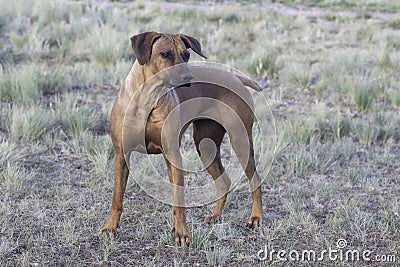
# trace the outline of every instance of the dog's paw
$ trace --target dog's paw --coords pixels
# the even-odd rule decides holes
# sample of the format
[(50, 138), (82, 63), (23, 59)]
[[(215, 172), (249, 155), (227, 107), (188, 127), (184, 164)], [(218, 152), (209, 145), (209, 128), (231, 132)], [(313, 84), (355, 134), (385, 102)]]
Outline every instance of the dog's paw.
[(189, 232), (186, 225), (184, 225), (180, 227), (174, 227), (174, 234), (175, 246), (182, 246), (189, 245), (190, 241), (190, 237)]
[(210, 216), (206, 216), (204, 220), (205, 222), (206, 223), (215, 224), (219, 222), (220, 220), (220, 215), (212, 215)]
[(116, 231), (116, 230), (111, 229), (104, 227), (99, 231), (98, 235), (101, 236), (105, 236), (109, 235), (107, 236), (115, 235)]
[(262, 216), (256, 215), (252, 215), (249, 220), (247, 224), (247, 227), (251, 228), (260, 227), (262, 224)]
[(98, 234), (99, 235), (113, 235), (115, 234), (118, 227), (118, 222), (114, 221), (116, 220), (109, 219), (103, 227)]

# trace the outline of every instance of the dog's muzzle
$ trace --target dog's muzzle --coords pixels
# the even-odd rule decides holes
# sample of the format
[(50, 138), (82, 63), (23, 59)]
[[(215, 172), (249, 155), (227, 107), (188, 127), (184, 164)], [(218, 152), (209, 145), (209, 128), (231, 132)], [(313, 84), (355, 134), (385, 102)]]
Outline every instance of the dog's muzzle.
[(186, 82), (190, 82), (193, 78), (193, 74), (189, 71), (188, 72), (182, 73), (181, 77), (182, 81)]
[(193, 78), (193, 74), (189, 71), (185, 72), (181, 74), (181, 79), (183, 83), (179, 86), (182, 87), (191, 87), (191, 83), (190, 82)]
[(163, 81), (165, 86), (170, 87), (168, 88), (179, 87), (190, 87), (190, 82), (194, 77), (192, 73), (186, 64), (180, 64), (172, 67), (158, 74), (159, 76)]

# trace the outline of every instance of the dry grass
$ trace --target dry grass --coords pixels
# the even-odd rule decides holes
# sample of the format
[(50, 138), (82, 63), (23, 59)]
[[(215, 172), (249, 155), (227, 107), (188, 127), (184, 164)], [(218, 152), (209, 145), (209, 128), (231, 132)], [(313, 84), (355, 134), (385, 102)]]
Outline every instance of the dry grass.
[[(293, 250), (312, 249), (318, 251), (334, 247), (339, 238), (346, 239), (349, 249), (370, 250), (376, 255), (395, 255), (397, 260), (383, 266), (398, 266), (400, 258), (400, 177), (399, 143), (400, 135), (400, 38), (397, 1), (360, 1), (352, 0), (257, 1), (230, 3), (211, 2), (109, 1), (84, 2), (78, 1), (0, 1), (0, 149), (0, 252), (0, 266), (271, 266), (313, 266), (313, 262), (279, 262), (259, 261), (256, 253), (267, 246), (269, 250)], [(212, 205), (188, 209), (188, 223), (193, 240), (189, 248), (179, 249), (173, 247), (171, 207), (151, 198), (131, 178), (128, 185), (121, 225), (116, 237), (98, 237), (97, 233), (108, 215), (113, 186), (112, 167), (113, 150), (110, 139), (108, 118), (113, 100), (134, 59), (128, 37), (147, 30), (188, 34), (199, 38), (209, 60), (224, 63), (244, 71), (265, 84), (265, 89), (277, 127), (278, 137), (274, 159), (272, 142), (264, 136), (255, 137), (255, 147), (266, 146), (271, 155), (259, 154), (262, 170), (273, 159), (272, 167), (263, 186), (265, 221), (262, 229), (251, 230), (243, 227), (250, 213), (250, 199), (247, 182), (244, 178), (228, 198), (222, 222), (212, 226), (203, 223), (203, 218), (212, 211)], [(337, 262), (324, 259), (323, 266), (381, 266), (378, 262)], [(185, 138), (185, 157), (197, 159), (189, 138)], [(189, 175), (193, 181), (212, 181), (206, 173)], [(268, 107), (258, 105), (256, 109), (267, 116)], [(156, 159), (152, 161), (165, 173), (163, 162)], [(138, 172), (144, 172), (152, 166), (136, 166)]]

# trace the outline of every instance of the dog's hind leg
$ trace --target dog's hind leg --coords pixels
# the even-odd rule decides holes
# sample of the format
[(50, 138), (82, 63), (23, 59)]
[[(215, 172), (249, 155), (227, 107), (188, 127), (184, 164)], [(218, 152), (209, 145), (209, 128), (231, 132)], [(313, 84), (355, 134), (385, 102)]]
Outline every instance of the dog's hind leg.
[[(215, 182), (217, 191), (217, 201), (212, 216), (205, 216), (205, 221), (209, 223), (216, 223), (220, 219), (230, 186), (231, 182), (222, 165), (220, 155), (220, 146), (226, 130), (218, 123), (211, 120), (198, 120), (193, 123), (193, 136), (197, 151), (201, 159), (207, 170), (213, 178)], [(215, 155), (205, 147), (202, 142), (208, 139), (212, 139), (208, 141), (215, 143), (216, 150)], [(209, 158), (213, 156), (215, 158)]]
[(251, 127), (246, 127), (248, 136), (230, 135), (231, 144), (234, 151), (244, 170), (246, 175), (248, 178), (250, 185), (252, 200), (252, 209), (250, 217), (247, 224), (250, 228), (251, 227), (261, 226), (263, 218), (262, 203), (261, 183), (261, 179), (256, 169), (254, 157), (254, 152), (252, 138), (252, 132)]

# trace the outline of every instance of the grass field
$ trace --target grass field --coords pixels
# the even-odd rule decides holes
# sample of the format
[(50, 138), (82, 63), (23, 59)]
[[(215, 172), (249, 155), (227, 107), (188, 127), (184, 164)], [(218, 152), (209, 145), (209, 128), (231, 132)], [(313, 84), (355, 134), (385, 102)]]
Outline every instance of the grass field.
[[(324, 0), (228, 1), (181, 1), (21, 1), (0, 1), (0, 266), (400, 266), (400, 2), (388, 0)], [(246, 180), (229, 195), (221, 223), (214, 225), (203, 224), (203, 218), (212, 211), (213, 205), (188, 209), (187, 213), (192, 243), (183, 249), (173, 247), (172, 208), (150, 197), (130, 178), (125, 199), (125, 211), (116, 237), (98, 237), (98, 233), (108, 215), (113, 187), (112, 167), (113, 151), (109, 134), (109, 114), (114, 99), (134, 60), (129, 39), (132, 35), (148, 30), (185, 34), (199, 38), (208, 60), (227, 64), (245, 72), (264, 86), (276, 124), (278, 139), (272, 167), (263, 185), (264, 227), (253, 230), (244, 227), (250, 213), (251, 201)], [(274, 261), (260, 260), (257, 255), (260, 250), (292, 251), (337, 249), (339, 238), (347, 242), (343, 250), (371, 251), (371, 261), (338, 261), (325, 257), (322, 262), (302, 261), (280, 261), (275, 253)], [(212, 180), (207, 174), (199, 172), (201, 178)], [(269, 140), (257, 139), (256, 146)], [(200, 60), (193, 52), (191, 60)], [(375, 261), (386, 258), (386, 263)]]

